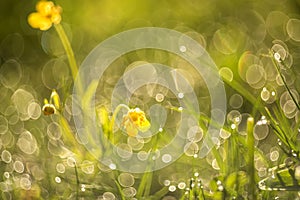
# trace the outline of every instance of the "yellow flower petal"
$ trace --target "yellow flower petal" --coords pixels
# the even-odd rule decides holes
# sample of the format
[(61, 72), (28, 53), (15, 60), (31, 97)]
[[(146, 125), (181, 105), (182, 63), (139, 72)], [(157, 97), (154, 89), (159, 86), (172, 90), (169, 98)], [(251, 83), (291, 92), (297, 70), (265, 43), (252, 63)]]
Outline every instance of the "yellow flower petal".
[(145, 121), (140, 121), (140, 123), (138, 127), (138, 129), (142, 132), (147, 132), (145, 131), (149, 130), (150, 126), (151, 126), (150, 122), (146, 119)]
[(57, 90), (53, 90), (50, 97), (50, 102), (52, 103), (53, 101), (53, 103), (57, 110), (58, 109), (59, 111), (60, 107), (60, 98), (57, 92), (55, 91)]
[(45, 104), (42, 108), (42, 110), (45, 116), (46, 115), (50, 115), (55, 114), (56, 110), (54, 105), (52, 104)]
[(44, 17), (39, 13), (38, 13), (34, 12), (36, 13), (31, 13), (28, 17), (28, 22), (31, 27), (35, 28), (39, 28), (40, 24), (40, 20)]
[(40, 20), (40, 25), (39, 29), (43, 31), (45, 31), (51, 28), (52, 24), (51, 20), (47, 18), (45, 19), (41, 21)]
[(59, 24), (61, 21), (61, 16), (60, 14), (62, 10), (60, 6), (55, 6), (53, 2), (52, 1), (48, 1), (42, 0), (43, 1), (39, 1), (36, 5), (36, 8), (37, 12), (33, 13), (31, 13), (28, 17), (28, 22), (33, 28), (37, 28), (41, 30), (48, 30), (52, 25), (52, 23), (57, 24)]
[(136, 136), (139, 130), (140, 131), (144, 132), (147, 131), (150, 127), (151, 125), (149, 121), (147, 120), (144, 112), (138, 108), (134, 108), (136, 109), (131, 109), (124, 118), (124, 126), (126, 129), (128, 135), (132, 136)]
[(129, 122), (128, 122), (125, 127), (126, 127), (126, 131), (129, 136), (134, 137), (138, 134), (138, 129), (137, 128), (133, 123)]
[(41, 0), (43, 1), (39, 1), (36, 5), (36, 8), (37, 12), (44, 16), (48, 16), (52, 14), (52, 10), (54, 6), (54, 3), (51, 1), (47, 1)]
[(59, 24), (61, 21), (61, 15), (58, 13), (53, 13), (51, 16), (51, 21), (55, 24)]
[(31, 27), (40, 29), (41, 30), (48, 30), (52, 25), (52, 24), (51, 20), (46, 17), (43, 16), (39, 13), (34, 12), (36, 13), (31, 13), (28, 17), (28, 22)]

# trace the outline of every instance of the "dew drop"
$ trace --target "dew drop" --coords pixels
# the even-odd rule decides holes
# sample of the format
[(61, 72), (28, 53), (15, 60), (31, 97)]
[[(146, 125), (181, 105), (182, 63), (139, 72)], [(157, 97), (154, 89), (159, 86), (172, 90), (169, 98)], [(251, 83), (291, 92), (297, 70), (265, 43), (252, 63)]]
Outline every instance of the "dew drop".
[(55, 122), (53, 122), (49, 124), (47, 128), (47, 135), (48, 135), (50, 139), (57, 140), (59, 140), (60, 139), (62, 135), (61, 128), (59, 124)]
[(187, 50), (185, 46), (181, 46), (180, 45), (179, 50), (184, 53), (185, 51), (186, 53), (186, 49)]
[(17, 145), (24, 153), (29, 154), (33, 154), (37, 149), (37, 142), (35, 138), (29, 131), (24, 131), (19, 137), (17, 143)]
[(115, 200), (116, 199), (114, 194), (110, 192), (107, 192), (103, 193), (103, 198), (106, 200)]
[(28, 177), (22, 177), (20, 180), (20, 187), (25, 190), (30, 190), (31, 188), (31, 182)]
[(110, 163), (112, 164), (109, 164), (109, 168), (112, 170), (115, 170), (116, 169), (116, 165), (114, 163)]
[(5, 162), (6, 163), (10, 163), (12, 161), (12, 157), (10, 152), (7, 150), (3, 150), (1, 154), (1, 160)]
[(199, 151), (199, 146), (194, 142), (191, 142), (187, 143), (184, 147), (184, 153), (188, 156), (195, 156), (193, 155)]
[(178, 93), (178, 98), (182, 99), (183, 97), (184, 99), (184, 93), (180, 93), (182, 92)]
[(261, 97), (263, 101), (267, 101), (269, 99), (270, 95), (270, 93), (266, 87), (264, 87), (261, 92)]
[(55, 182), (57, 183), (61, 183), (61, 178), (57, 176), (55, 178)]
[(198, 126), (193, 126), (190, 128), (189, 129), (187, 133), (187, 139), (192, 142), (199, 142), (203, 137), (203, 129)]
[(229, 100), (229, 104), (232, 108), (237, 109), (239, 109), (243, 104), (243, 97), (241, 95), (237, 94), (233, 94), (230, 98)]
[(162, 160), (164, 163), (168, 163), (172, 161), (172, 156), (169, 154), (166, 154), (162, 155)]
[(68, 157), (67, 160), (67, 165), (70, 167), (75, 167), (76, 163), (76, 160), (72, 157)]
[(93, 162), (86, 160), (84, 160), (81, 165), (81, 170), (86, 174), (93, 174), (94, 172), (94, 166)]
[(227, 81), (231, 82), (233, 79), (233, 73), (230, 68), (226, 67), (224, 67), (220, 69), (219, 72), (220, 76)]
[(117, 153), (121, 158), (128, 159), (133, 155), (132, 149), (128, 144), (122, 143), (120, 144), (118, 144), (116, 149)]
[(270, 160), (273, 161), (277, 161), (279, 157), (279, 153), (276, 149), (274, 152), (273, 150), (270, 154)]
[(178, 188), (181, 189), (185, 189), (186, 185), (187, 184), (183, 182), (179, 182), (181, 183), (178, 183)]
[(169, 186), (171, 183), (171, 181), (169, 180), (164, 180), (163, 184), (166, 186)]
[(169, 189), (170, 192), (175, 192), (176, 190), (176, 186), (172, 185), (170, 185), (168, 189)]
[(218, 164), (216, 159), (213, 159), (212, 163), (212, 167), (216, 170), (220, 170), (220, 168)]
[(254, 135), (255, 139), (260, 140), (262, 140), (266, 138), (269, 132), (269, 128), (267, 124), (256, 124), (254, 127)]
[(118, 177), (118, 182), (119, 182), (121, 186), (125, 187), (129, 187), (133, 186), (135, 181), (133, 175), (128, 173), (121, 173)]
[(135, 188), (131, 187), (127, 187), (129, 188), (125, 188), (121, 191), (123, 191), (124, 196), (128, 197), (132, 197), (131, 198), (135, 196), (137, 192)]
[(27, 110), (28, 114), (28, 116), (32, 119), (36, 120), (37, 119), (41, 116), (41, 108), (39, 104), (35, 102), (31, 102), (28, 106)]
[(155, 100), (158, 102), (162, 102), (164, 99), (164, 95), (161, 93), (157, 93), (155, 97)]
[(18, 173), (23, 173), (24, 171), (24, 164), (20, 161), (15, 161), (13, 166), (15, 171)]
[(286, 25), (287, 32), (290, 38), (295, 41), (300, 42), (300, 21), (299, 19), (291, 18), (293, 19), (289, 19), (288, 23), (287, 21), (287, 27)]
[(10, 176), (10, 173), (8, 172), (4, 172), (4, 174), (3, 174), (6, 179), (7, 177), (7, 180)]
[(60, 163), (59, 162), (56, 166), (56, 171), (59, 173), (65, 173), (65, 168), (64, 164)]
[(138, 152), (137, 156), (139, 160), (144, 161), (148, 159), (149, 154), (145, 151), (142, 151)]

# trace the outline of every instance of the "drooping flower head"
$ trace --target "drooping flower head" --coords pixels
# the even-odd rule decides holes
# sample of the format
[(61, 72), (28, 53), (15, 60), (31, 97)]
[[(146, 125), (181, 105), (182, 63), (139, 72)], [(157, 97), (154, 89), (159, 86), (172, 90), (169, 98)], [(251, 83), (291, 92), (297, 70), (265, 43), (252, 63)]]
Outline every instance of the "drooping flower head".
[(31, 27), (36, 28), (42, 30), (48, 30), (50, 27), (51, 29), (52, 24), (59, 24), (61, 20), (61, 16), (62, 8), (59, 6), (55, 6), (53, 2), (51, 1), (40, 0), (36, 5), (36, 12), (31, 13), (28, 17), (28, 23), (29, 23)]
[(147, 119), (144, 112), (138, 108), (134, 108), (136, 109), (130, 109), (124, 117), (123, 115), (123, 125), (126, 130), (126, 131), (129, 136), (133, 136), (133, 137), (137, 135), (138, 131), (144, 132), (148, 130), (150, 127), (150, 123)]
[(42, 110), (44, 114), (45, 115), (51, 115), (56, 113), (56, 111), (60, 109), (60, 98), (57, 92), (55, 91), (57, 90), (52, 90), (52, 92), (50, 98), (50, 102), (46, 99), (44, 99), (44, 107), (43, 105)]

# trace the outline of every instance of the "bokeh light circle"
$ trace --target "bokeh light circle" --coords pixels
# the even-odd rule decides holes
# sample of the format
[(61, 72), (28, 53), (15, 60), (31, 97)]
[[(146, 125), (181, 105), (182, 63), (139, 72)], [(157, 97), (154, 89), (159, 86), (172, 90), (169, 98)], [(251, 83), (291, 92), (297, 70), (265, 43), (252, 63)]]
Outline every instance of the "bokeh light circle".
[[(140, 64), (124, 72), (114, 88), (111, 98), (111, 106), (113, 111), (120, 103), (129, 105), (129, 101), (133, 94), (140, 88), (153, 84), (160, 85), (168, 89), (176, 96), (179, 106), (177, 109), (180, 114), (180, 123), (174, 138), (167, 144), (155, 151), (145, 152), (141, 154), (133, 152), (130, 143), (112, 144), (103, 134), (101, 126), (97, 121), (95, 110), (96, 105), (95, 98), (96, 89), (103, 74), (116, 59), (130, 52), (143, 49), (151, 49), (167, 51), (176, 55), (184, 59), (190, 63), (204, 80), (209, 92), (211, 99), (211, 120), (223, 127), (225, 116), (218, 113), (226, 113), (226, 99), (224, 85), (219, 75), (217, 67), (203, 47), (197, 42), (188, 36), (179, 32), (170, 29), (149, 27), (129, 30), (118, 34), (111, 37), (99, 44), (86, 58), (81, 65), (73, 90), (73, 101), (79, 102), (79, 104), (73, 104), (72, 109), (76, 111), (81, 110), (79, 114), (74, 117), (75, 124), (78, 135), (90, 134), (84, 138), (90, 138), (85, 146), (92, 154), (104, 164), (125, 172), (132, 172), (139, 173), (147, 171), (153, 171), (164, 167), (170, 164), (180, 157), (186, 151), (191, 150), (190, 145), (195, 144), (187, 140), (187, 133), (190, 128), (198, 125), (198, 120), (196, 116), (200, 116), (199, 105), (197, 97), (187, 79), (175, 69), (162, 64), (141, 62)], [(158, 104), (154, 104), (148, 108), (144, 109), (146, 115), (150, 115), (151, 127), (143, 136), (140, 132), (138, 136), (143, 138), (145, 143), (150, 136), (157, 134), (164, 134), (165, 129), (163, 120), (166, 120), (166, 108)], [(220, 129), (213, 125), (209, 124), (207, 133), (203, 140), (202, 146), (193, 154), (197, 153), (201, 157), (205, 157), (215, 144), (207, 136), (218, 138)], [(158, 100), (156, 103), (163, 100), (161, 94)], [(162, 122), (158, 123), (157, 117), (161, 118)], [(149, 161), (151, 161), (153, 167), (149, 168)], [(212, 112), (217, 110), (221, 112)], [(189, 111), (193, 111), (192, 115)]]

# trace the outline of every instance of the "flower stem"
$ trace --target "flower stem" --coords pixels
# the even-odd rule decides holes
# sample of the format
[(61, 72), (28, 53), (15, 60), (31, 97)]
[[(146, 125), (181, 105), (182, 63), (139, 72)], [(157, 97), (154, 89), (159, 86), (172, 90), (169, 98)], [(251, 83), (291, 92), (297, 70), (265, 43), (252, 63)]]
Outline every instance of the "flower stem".
[(123, 104), (119, 104), (114, 111), (111, 119), (109, 130), (108, 139), (111, 140), (112, 143), (114, 143), (114, 135), (113, 131), (115, 120), (121, 108), (124, 108), (128, 110), (129, 111), (130, 109), (127, 105)]
[(254, 139), (253, 131), (254, 123), (254, 119), (251, 117), (250, 116), (247, 120), (247, 138), (248, 156), (248, 164), (249, 182), (249, 193), (248, 199), (256, 199), (255, 190), (255, 180), (254, 161)]
[(60, 38), (67, 55), (71, 71), (73, 79), (74, 81), (77, 75), (78, 69), (74, 55), (73, 51), (67, 36), (61, 24), (57, 24), (54, 26)]
[[(300, 106), (296, 99), (292, 93), (289, 87), (288, 86), (286, 81), (284, 77), (280, 71), (278, 64), (275, 60), (273, 56), (272, 56), (272, 60), (274, 65), (275, 65), (276, 70), (280, 77), (284, 85), (284, 86), (288, 92), (290, 96), (295, 104), (298, 110), (300, 111)], [(283, 64), (285, 67), (285, 65), (283, 61), (283, 60), (280, 59), (280, 60)], [(274, 52), (271, 52), (271, 55), (275, 55), (274, 54)]]
[(79, 198), (79, 186), (80, 184), (78, 175), (77, 166), (75, 162), (75, 168), (74, 166), (76, 178), (76, 199), (78, 200)]
[[(53, 26), (55, 27), (57, 33), (58, 33), (60, 39), (67, 55), (68, 61), (69, 61), (69, 65), (71, 72), (74, 83), (77, 77), (78, 69), (78, 68), (71, 45), (67, 36), (61, 24), (57, 24)], [(77, 84), (79, 85), (79, 91), (81, 95), (82, 93), (81, 94), (82, 91), (81, 84)]]
[(127, 200), (125, 198), (121, 187), (117, 180), (114, 180), (115, 183), (117, 187), (121, 197), (121, 200)]

